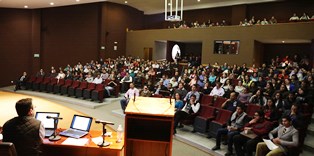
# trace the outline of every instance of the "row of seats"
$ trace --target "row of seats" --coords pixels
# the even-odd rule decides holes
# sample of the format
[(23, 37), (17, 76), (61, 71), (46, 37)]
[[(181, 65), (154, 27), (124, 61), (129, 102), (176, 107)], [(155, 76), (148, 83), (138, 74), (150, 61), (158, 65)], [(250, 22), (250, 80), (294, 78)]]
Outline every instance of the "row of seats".
[(26, 89), (30, 89), (36, 91), (47, 92), (57, 94), (72, 96), (74, 96), (78, 98), (83, 97), (83, 99), (99, 100), (97, 101), (102, 102), (103, 102), (105, 92), (104, 89), (105, 85), (103, 84), (98, 84), (90, 83), (83, 81), (83, 82), (71, 80), (69, 79), (66, 80), (47, 77), (44, 78), (40, 77), (31, 77), (26, 83)]

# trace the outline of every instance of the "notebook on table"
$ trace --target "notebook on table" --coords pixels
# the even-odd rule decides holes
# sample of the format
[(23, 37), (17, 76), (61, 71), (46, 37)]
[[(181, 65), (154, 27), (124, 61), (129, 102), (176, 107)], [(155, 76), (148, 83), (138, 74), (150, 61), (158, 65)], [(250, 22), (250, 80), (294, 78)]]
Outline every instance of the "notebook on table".
[(84, 116), (75, 114), (73, 117), (70, 128), (66, 130), (59, 133), (60, 135), (75, 138), (80, 138), (88, 134), (91, 126), (92, 120), (93, 120), (92, 117)]
[[(39, 120), (43, 123), (45, 130), (45, 137), (50, 137), (54, 132), (54, 119), (47, 119), (47, 116), (54, 117), (59, 117), (60, 113), (58, 112), (36, 112), (35, 118), (38, 120)], [(56, 120), (56, 125), (58, 124), (58, 120)]]

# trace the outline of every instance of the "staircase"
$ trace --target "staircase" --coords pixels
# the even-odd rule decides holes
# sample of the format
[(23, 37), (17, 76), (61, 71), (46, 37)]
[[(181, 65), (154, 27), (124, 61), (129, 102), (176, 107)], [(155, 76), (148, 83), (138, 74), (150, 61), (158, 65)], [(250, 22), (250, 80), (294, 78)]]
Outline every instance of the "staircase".
[(309, 124), (307, 131), (307, 134), (305, 138), (303, 149), (303, 151), (301, 155), (302, 156), (312, 156), (314, 152), (314, 112), (312, 115), (310, 126)]

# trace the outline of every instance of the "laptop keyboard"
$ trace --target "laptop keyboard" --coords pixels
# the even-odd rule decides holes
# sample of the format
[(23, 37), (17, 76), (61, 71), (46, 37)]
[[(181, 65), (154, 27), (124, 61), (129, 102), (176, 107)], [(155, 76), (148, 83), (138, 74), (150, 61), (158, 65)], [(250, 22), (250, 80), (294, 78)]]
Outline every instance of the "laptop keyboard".
[(85, 132), (72, 130), (73, 129), (70, 129), (65, 132), (68, 133), (69, 133), (75, 136), (76, 135), (80, 135), (85, 134)]

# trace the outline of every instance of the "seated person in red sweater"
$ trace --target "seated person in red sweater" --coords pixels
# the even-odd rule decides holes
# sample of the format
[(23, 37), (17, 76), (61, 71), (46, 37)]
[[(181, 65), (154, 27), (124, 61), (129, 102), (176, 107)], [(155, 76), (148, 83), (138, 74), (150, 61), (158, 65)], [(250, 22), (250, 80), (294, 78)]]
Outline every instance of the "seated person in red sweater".
[(264, 112), (262, 111), (256, 111), (252, 120), (244, 126), (244, 131), (248, 132), (249, 133), (253, 133), (256, 135), (251, 138), (248, 137), (244, 135), (240, 134), (233, 137), (233, 140), (237, 156), (244, 156), (246, 153), (246, 156), (252, 156), (254, 151), (256, 150), (256, 146), (258, 143), (263, 141), (262, 138), (268, 135), (268, 134), (272, 128), (272, 123), (264, 119)]

